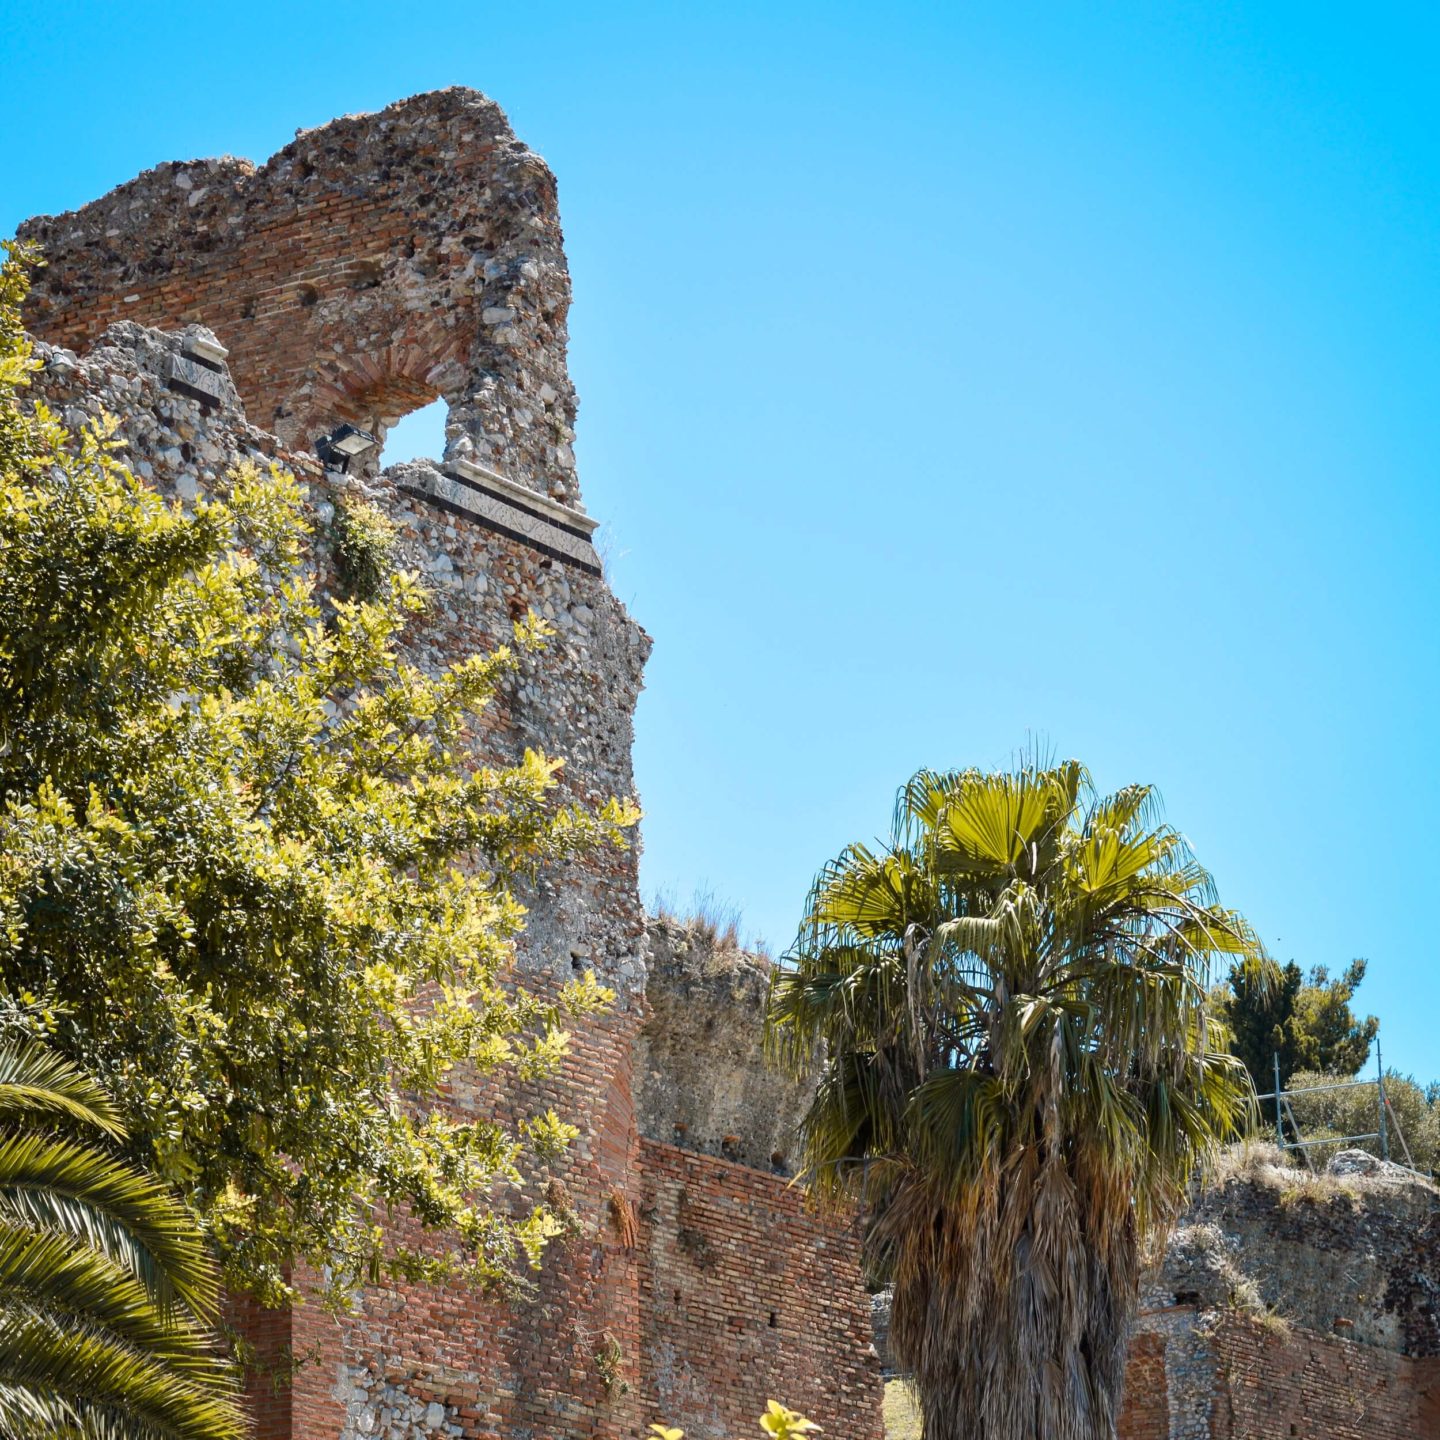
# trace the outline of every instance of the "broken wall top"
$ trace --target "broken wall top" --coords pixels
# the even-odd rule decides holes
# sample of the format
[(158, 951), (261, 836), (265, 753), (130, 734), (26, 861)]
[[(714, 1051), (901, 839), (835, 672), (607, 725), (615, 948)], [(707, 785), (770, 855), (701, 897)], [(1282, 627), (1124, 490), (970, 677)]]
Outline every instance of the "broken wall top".
[(446, 458), (477, 463), (528, 489), (572, 507), (579, 504), (573, 449), (576, 401), (566, 368), (569, 284), (553, 175), (542, 160), (516, 139), (500, 107), (474, 90), (454, 88), (412, 97), (374, 114), (346, 117), (303, 133), (260, 167), (234, 158), (164, 163), (75, 212), (27, 221), (20, 236), (39, 243), (48, 265), (38, 272), (26, 313), (27, 327), (45, 340), (82, 351), (117, 319), (168, 329), (203, 323), (229, 348), (229, 368), (251, 419), (300, 451), (344, 421), (382, 435), (403, 415), (438, 397), (447, 402)]

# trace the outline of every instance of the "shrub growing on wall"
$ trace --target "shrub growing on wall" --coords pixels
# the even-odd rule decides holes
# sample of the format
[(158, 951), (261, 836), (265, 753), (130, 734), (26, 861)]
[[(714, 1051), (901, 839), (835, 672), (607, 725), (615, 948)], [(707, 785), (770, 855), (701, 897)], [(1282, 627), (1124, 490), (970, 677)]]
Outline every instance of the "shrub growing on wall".
[[(340, 601), (322, 618), (305, 561), (310, 537), (297, 484), (282, 471), (236, 468), (223, 493), (184, 510), (149, 491), (124, 468), (112, 424), (70, 433), (53, 414), (20, 405), (32, 360), (18, 318), (24, 271), (12, 253), (0, 279), (0, 1005), (100, 1077), (126, 1115), (136, 1156), (186, 1195), (222, 1254), (228, 1279), (280, 1300), (293, 1261), (329, 1267), (335, 1297), (364, 1276), (459, 1274), (498, 1288), (513, 1286), (558, 1224), (542, 1206), (518, 1217), (470, 1198), (512, 1186), (567, 1143), (571, 1129), (549, 1113), (514, 1129), (484, 1118), (465, 1121), (436, 1103), (438, 1085), (458, 1062), (529, 1077), (555, 1066), (565, 1047), (564, 1017), (602, 1005), (606, 993), (590, 979), (569, 984), (558, 1007), (501, 984), (524, 918), (513, 882), (622, 839), (638, 812), (613, 800), (596, 814), (555, 801), (560, 762), (532, 752), (510, 767), (477, 767), (469, 747), (472, 724), (542, 629), (522, 622), (514, 645), (426, 676), (397, 659), (397, 641), (422, 600), (415, 577), (396, 574), (374, 601)], [(424, 1256), (394, 1246), (376, 1213), (402, 1206), (449, 1238)]]
[(397, 532), (394, 523), (374, 503), (352, 495), (342, 494), (337, 496), (331, 530), (331, 539), (337, 574), (342, 592), (347, 598), (372, 601), (381, 598), (396, 572), (395, 555)]

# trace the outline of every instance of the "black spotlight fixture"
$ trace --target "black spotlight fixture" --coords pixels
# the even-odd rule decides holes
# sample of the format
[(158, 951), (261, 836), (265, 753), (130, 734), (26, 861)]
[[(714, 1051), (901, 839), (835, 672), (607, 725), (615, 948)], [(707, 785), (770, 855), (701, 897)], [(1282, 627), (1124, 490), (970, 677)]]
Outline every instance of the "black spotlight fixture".
[(376, 448), (379, 443), (374, 436), (348, 423), (343, 423), (329, 434), (318, 439), (315, 446), (317, 454), (325, 467), (347, 473), (350, 461)]

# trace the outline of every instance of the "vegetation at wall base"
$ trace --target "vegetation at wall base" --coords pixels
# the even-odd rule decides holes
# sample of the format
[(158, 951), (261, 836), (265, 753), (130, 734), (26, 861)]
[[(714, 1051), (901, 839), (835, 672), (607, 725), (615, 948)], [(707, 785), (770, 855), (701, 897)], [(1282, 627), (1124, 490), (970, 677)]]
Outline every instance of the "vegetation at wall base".
[(893, 1378), (885, 1381), (883, 1408), (885, 1440), (923, 1440), (923, 1418), (912, 1383), (902, 1378)]
[(1254, 1103), (1249, 1079), (1207, 1006), (1213, 964), (1223, 955), (1259, 974), (1269, 964), (1247, 923), (1218, 904), (1211, 883), (1144, 785), (1097, 797), (1084, 768), (1074, 761), (1004, 774), (919, 772), (900, 792), (889, 847), (851, 846), (819, 873), (789, 967), (774, 976), (768, 1039), (777, 1058), (801, 1066), (823, 1040), (829, 1057), (802, 1132), (806, 1176), (821, 1199), (867, 1207), (870, 1266), (894, 1286), (890, 1348), (916, 1380), (928, 1440), (1087, 1440), (1114, 1434), (1143, 1243), (1174, 1221), (1195, 1172), (1204, 1173)]
[[(337, 1306), (367, 1277), (460, 1278), (503, 1292), (518, 1287), (561, 1222), (541, 1203), (510, 1203), (568, 1143), (573, 1129), (551, 1112), (512, 1127), (442, 1107), (437, 1089), (456, 1064), (526, 1080), (552, 1072), (565, 1053), (567, 1020), (605, 1005), (610, 995), (588, 975), (547, 1004), (516, 983), (510, 961), (525, 920), (516, 885), (625, 839), (639, 812), (620, 800), (593, 811), (558, 798), (563, 762), (529, 751), (516, 764), (477, 764), (474, 743), (482, 711), (546, 633), (533, 619), (517, 624), (515, 644), (426, 675), (398, 658), (401, 639), (426, 602), (414, 575), (387, 573), (374, 599), (324, 601), (315, 586), (303, 490), (286, 472), (239, 465), (216, 496), (166, 502), (124, 468), (122, 436), (104, 419), (74, 433), (42, 405), (23, 404), (34, 359), (19, 321), (26, 259), (10, 247), (0, 286), (0, 1016), (97, 1075), (126, 1120), (130, 1155), (186, 1197), (222, 1258), (226, 1282), (274, 1304), (292, 1296), (288, 1276), (301, 1262), (332, 1277), (326, 1298)], [(405, 1247), (379, 1219), (399, 1210), (419, 1218), (435, 1239)]]

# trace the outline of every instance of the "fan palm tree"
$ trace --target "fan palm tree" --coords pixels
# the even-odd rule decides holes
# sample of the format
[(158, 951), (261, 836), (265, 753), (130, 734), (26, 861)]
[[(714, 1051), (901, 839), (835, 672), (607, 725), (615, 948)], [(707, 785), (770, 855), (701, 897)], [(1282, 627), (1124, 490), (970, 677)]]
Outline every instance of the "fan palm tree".
[(1156, 796), (1142, 785), (1099, 799), (1082, 765), (1071, 762), (1004, 774), (919, 772), (899, 794), (891, 843), (878, 852), (853, 844), (818, 875), (796, 945), (774, 978), (768, 1034), (772, 1052), (801, 1070), (823, 1044), (828, 1058), (801, 1132), (806, 1176), (819, 1196), (868, 1207), (867, 1253), (874, 1272), (894, 1284), (891, 1346), (916, 1379), (927, 1440), (1096, 1440), (1114, 1435), (1143, 1243), (1173, 1221), (1190, 1184), (1244, 1117), (1253, 1092), (1206, 1007), (1209, 970), (1218, 954), (1262, 970), (1268, 963), (1246, 922), (1217, 905), (1210, 878), (1158, 814)]
[(209, 1328), (216, 1315), (219, 1282), (191, 1213), (160, 1183), (115, 1156), (106, 1144), (124, 1135), (114, 1108), (96, 1083), (34, 1041), (0, 1044), (0, 1437), (7, 1440), (238, 1440), (246, 1431), (229, 1376)]

